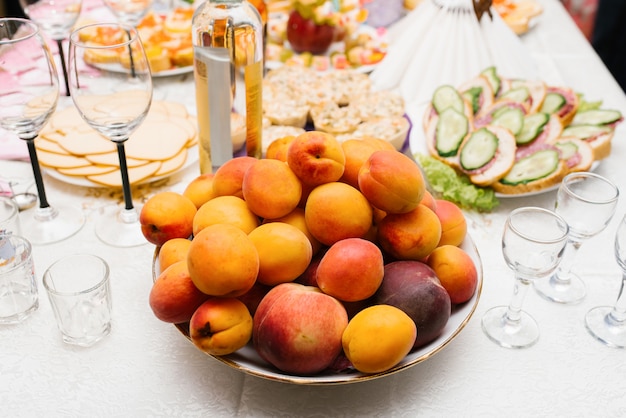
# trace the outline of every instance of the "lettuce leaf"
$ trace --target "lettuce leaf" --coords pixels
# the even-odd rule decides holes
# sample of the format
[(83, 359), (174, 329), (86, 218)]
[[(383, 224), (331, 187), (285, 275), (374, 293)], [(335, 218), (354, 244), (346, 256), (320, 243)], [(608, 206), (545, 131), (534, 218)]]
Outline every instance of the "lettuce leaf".
[(457, 173), (453, 168), (434, 158), (417, 152), (414, 156), (420, 165), (428, 183), (433, 192), (440, 198), (451, 201), (455, 203), (464, 209), (472, 209), (481, 212), (489, 212), (499, 205), (499, 201), (495, 195), (495, 192), (490, 188), (479, 187), (471, 183), (468, 177), (462, 174)]

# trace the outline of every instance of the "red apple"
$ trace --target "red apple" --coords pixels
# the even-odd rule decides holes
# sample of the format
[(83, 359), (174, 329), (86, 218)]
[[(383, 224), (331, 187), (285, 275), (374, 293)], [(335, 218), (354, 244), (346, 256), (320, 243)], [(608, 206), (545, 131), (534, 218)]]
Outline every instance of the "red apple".
[(293, 50), (298, 53), (307, 52), (314, 54), (322, 54), (326, 52), (332, 43), (335, 37), (335, 27), (327, 24), (316, 24), (313, 20), (304, 18), (296, 9), (290, 15), (287, 24), (286, 32), (287, 38)]

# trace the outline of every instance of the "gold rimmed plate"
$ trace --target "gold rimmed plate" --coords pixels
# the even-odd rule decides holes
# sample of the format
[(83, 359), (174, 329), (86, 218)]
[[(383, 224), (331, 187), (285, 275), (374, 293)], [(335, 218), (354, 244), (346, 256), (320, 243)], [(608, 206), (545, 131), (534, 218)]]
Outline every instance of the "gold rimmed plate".
[[(459, 335), (474, 313), (481, 295), (483, 279), (482, 263), (477, 248), (468, 234), (460, 247), (470, 255), (476, 267), (478, 279), (477, 289), (471, 299), (463, 304), (453, 306), (451, 316), (439, 337), (430, 343), (411, 352), (396, 366), (384, 372), (373, 374), (364, 374), (352, 369), (341, 372), (328, 371), (312, 376), (299, 376), (288, 374), (277, 369), (261, 358), (250, 343), (236, 352), (226, 356), (210, 356), (230, 367), (247, 374), (270, 380), (302, 385), (334, 385), (356, 383), (384, 377), (405, 370), (430, 358), (441, 350)], [(154, 252), (152, 271), (153, 281), (159, 276), (158, 260), (159, 247)], [(175, 325), (178, 330), (189, 340), (188, 323)]]

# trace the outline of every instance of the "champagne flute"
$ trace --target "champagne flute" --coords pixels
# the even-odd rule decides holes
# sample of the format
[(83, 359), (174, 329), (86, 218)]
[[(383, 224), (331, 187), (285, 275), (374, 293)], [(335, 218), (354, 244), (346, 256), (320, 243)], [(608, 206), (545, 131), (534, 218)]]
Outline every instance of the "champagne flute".
[(1, 18), (0, 23), (0, 106), (0, 126), (14, 133), (21, 139), (26, 141), (39, 198), (39, 206), (35, 209), (34, 216), (22, 216), (22, 227), (28, 239), (34, 244), (45, 244), (57, 242), (70, 237), (81, 229), (86, 219), (80, 209), (63, 205), (53, 207), (48, 202), (34, 140), (55, 111), (59, 94), (57, 71), (51, 54), (36, 24), (30, 20), (15, 18)]
[(122, 210), (105, 214), (96, 224), (96, 235), (104, 242), (112, 246), (129, 247), (147, 243), (140, 228), (138, 211), (133, 204), (124, 144), (146, 117), (151, 104), (153, 91), (151, 74), (145, 52), (137, 31), (134, 27), (115, 23), (96, 23), (76, 29), (70, 36), (69, 63), (69, 79), (72, 99), (82, 118), (93, 128), (116, 144), (119, 160), (125, 206)]
[(615, 235), (614, 248), (616, 261), (622, 271), (622, 278), (621, 285), (616, 303), (612, 306), (601, 306), (593, 308), (586, 314), (585, 319), (586, 327), (593, 337), (610, 347), (621, 348), (626, 348), (626, 239), (626, 216), (624, 216), (619, 225)]
[(522, 207), (511, 212), (506, 221), (502, 239), (502, 249), (506, 264), (515, 272), (515, 282), (512, 300), (508, 306), (500, 306), (492, 308), (485, 313), (482, 319), (482, 329), (491, 340), (506, 348), (522, 348), (530, 346), (536, 342), (539, 336), (539, 328), (534, 318), (522, 310), (522, 303), (531, 282), (554, 271), (561, 259), (567, 242), (568, 230), (568, 225), (562, 217), (555, 213), (546, 209), (535, 207)]
[(582, 243), (604, 230), (612, 218), (616, 208), (619, 194), (618, 188), (609, 180), (597, 174), (588, 172), (571, 173), (564, 178), (558, 190), (555, 211), (565, 219), (569, 226), (569, 232), (568, 243), (563, 260), (556, 272), (551, 276), (534, 282), (535, 290), (543, 297), (551, 301), (567, 304), (579, 303), (586, 294), (585, 284), (573, 270), (574, 262)]
[(82, 0), (20, 0), (20, 4), (26, 15), (43, 29), (57, 45), (63, 74), (65, 83), (66, 95), (70, 95), (68, 84), (67, 72), (67, 68), (63, 46), (63, 41), (66, 39), (77, 20), (80, 14), (82, 6)]
[(152, 0), (104, 0), (104, 2), (109, 9), (121, 23), (131, 26), (136, 27), (147, 14), (152, 6)]

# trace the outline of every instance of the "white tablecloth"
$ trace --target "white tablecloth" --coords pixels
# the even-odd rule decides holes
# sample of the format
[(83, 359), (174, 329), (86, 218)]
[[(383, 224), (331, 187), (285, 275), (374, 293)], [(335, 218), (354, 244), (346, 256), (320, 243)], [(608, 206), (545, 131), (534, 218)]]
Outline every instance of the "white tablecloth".
[[(592, 338), (584, 327), (583, 316), (593, 306), (614, 303), (620, 286), (620, 272), (614, 260), (612, 243), (617, 221), (626, 211), (626, 197), (622, 196), (616, 216), (607, 229), (582, 247), (577, 267), (588, 285), (588, 295), (581, 304), (570, 306), (549, 303), (530, 290), (523, 306), (538, 322), (542, 333), (537, 344), (525, 350), (503, 349), (486, 338), (480, 327), (480, 318), (489, 307), (509, 303), (513, 287), (512, 272), (505, 266), (501, 252), (500, 237), (506, 215), (516, 207), (534, 205), (553, 208), (555, 192), (522, 199), (502, 199), (501, 205), (491, 214), (466, 213), (472, 235), (482, 259), (484, 274), (483, 292), (474, 315), (459, 336), (433, 357), (397, 374), (367, 382), (335, 386), (302, 386), (269, 381), (238, 372), (198, 351), (175, 328), (156, 319), (148, 306), (153, 245), (124, 249), (109, 248), (95, 237), (93, 229), (100, 208), (122, 202), (121, 193), (68, 185), (46, 175), (48, 201), (82, 205), (88, 222), (77, 235), (57, 245), (35, 247), (34, 253), (40, 293), (40, 308), (20, 325), (0, 326), (0, 415), (8, 417), (55, 416), (71, 417), (228, 416), (515, 416), (626, 416), (624, 377), (626, 373), (626, 351), (607, 348)], [(114, 317), (112, 333), (96, 345), (87, 349), (63, 345), (40, 279), (46, 267), (64, 254), (86, 251), (98, 254), (111, 264)], [(541, 0), (546, 9), (535, 27), (523, 37), (548, 82), (572, 87), (590, 100), (603, 100), (604, 107), (620, 109), (626, 115), (626, 98), (557, 0)], [(612, 155), (601, 163), (596, 172), (611, 178), (626, 192), (626, 125), (617, 128)], [(180, 101), (194, 108), (192, 75), (158, 81), (154, 98)], [(134, 191), (137, 201), (162, 188), (181, 191), (198, 172), (195, 166), (161, 183)], [(0, 160), (0, 175), (31, 177), (28, 164)]]

